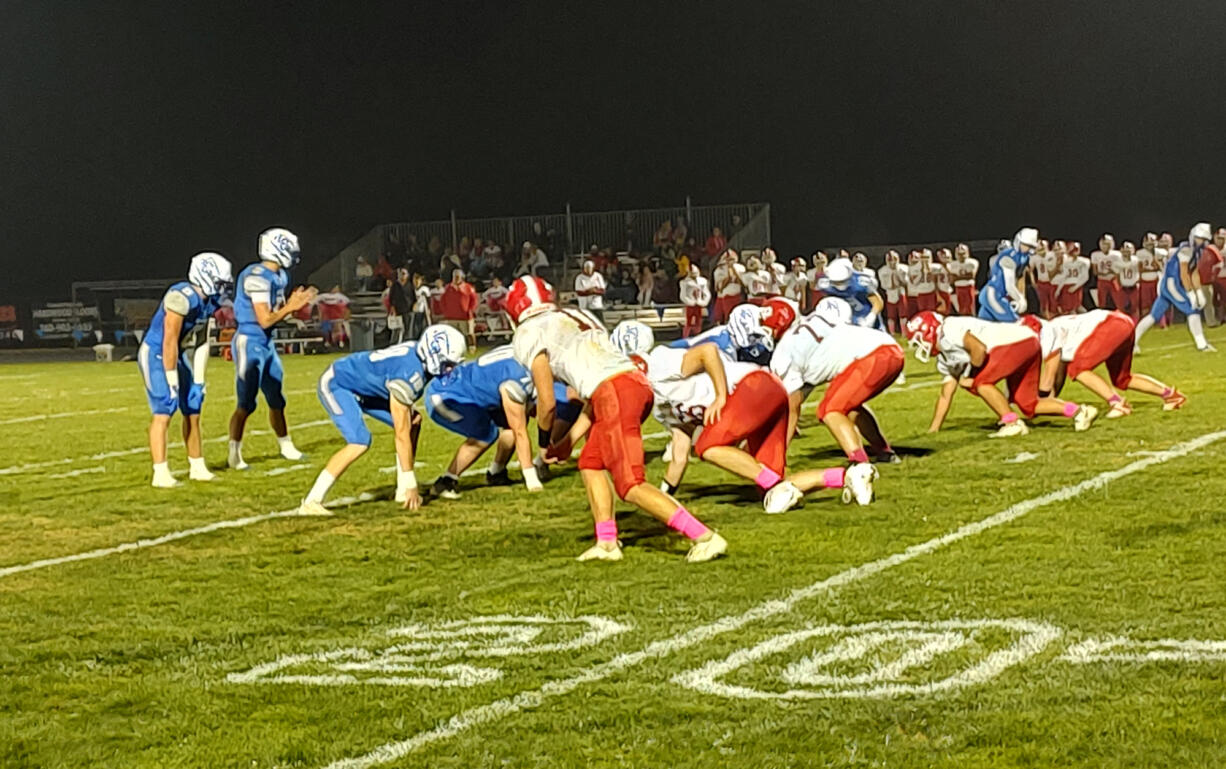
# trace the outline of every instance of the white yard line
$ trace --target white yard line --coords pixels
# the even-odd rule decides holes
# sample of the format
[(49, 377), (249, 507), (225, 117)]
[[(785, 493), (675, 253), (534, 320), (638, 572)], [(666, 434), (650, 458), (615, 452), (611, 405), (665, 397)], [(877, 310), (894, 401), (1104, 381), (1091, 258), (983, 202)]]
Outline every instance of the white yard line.
[(95, 409), (72, 412), (63, 412), (51, 414), (41, 414), (0, 420), (0, 425), (44, 421), (53, 419), (68, 418), (101, 414), (105, 414), (118, 413), (128, 411), (130, 407), (114, 407), (116, 408), (99, 409)]
[[(100, 558), (108, 556), (157, 546), (220, 530), (240, 528), (265, 521), (280, 518), (311, 517), (295, 508), (236, 519), (220, 521), (151, 538), (124, 543), (114, 546), (70, 555), (51, 558), (0, 568), (0, 579), (16, 574), (63, 564)], [(374, 495), (362, 494), (355, 497), (340, 498), (329, 504), (330, 509), (375, 499)]]
[(86, 474), (97, 473), (101, 473), (105, 472), (105, 467), (101, 466), (94, 466), (45, 476), (49, 479), (59, 479), (75, 477)]
[(652, 659), (665, 657), (743, 627), (747, 624), (791, 612), (798, 604), (867, 578), (1018, 519), (1039, 508), (1070, 499), (1151, 467), (1184, 456), (1226, 437), (1226, 430), (1209, 433), (1176, 445), (1157, 455), (1140, 459), (1116, 470), (1107, 471), (1082, 481), (1015, 504), (1002, 511), (891, 555), (852, 568), (795, 590), (785, 596), (765, 601), (740, 614), (730, 615), (666, 639), (653, 642), (637, 651), (621, 654), (606, 662), (594, 665), (572, 677), (548, 682), (539, 687), (463, 711), (435, 727), (402, 740), (384, 744), (361, 756), (339, 760), (328, 765), (327, 769), (364, 769), (397, 760), (426, 746), (447, 740), (459, 734), (541, 705), (547, 700), (563, 696), (586, 684), (598, 682)]

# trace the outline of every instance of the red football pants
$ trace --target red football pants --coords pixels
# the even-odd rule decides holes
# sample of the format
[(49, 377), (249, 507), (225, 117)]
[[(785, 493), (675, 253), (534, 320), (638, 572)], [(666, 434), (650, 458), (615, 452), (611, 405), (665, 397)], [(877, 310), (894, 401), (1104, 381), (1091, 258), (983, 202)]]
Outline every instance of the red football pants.
[(1006, 382), (1008, 399), (1019, 408), (1027, 418), (1033, 417), (1038, 399), (1038, 389), (1041, 359), (1041, 348), (1038, 336), (990, 349), (984, 366), (973, 379), (971, 389), (975, 391), (982, 385), (994, 385), (1002, 380)]
[(784, 472), (788, 434), (789, 406), (788, 394), (779, 378), (769, 371), (754, 371), (745, 376), (730, 395), (718, 421), (704, 428), (695, 445), (695, 451), (700, 458), (713, 446), (736, 446), (745, 440), (748, 452), (759, 462), (781, 476)]
[(823, 419), (830, 412), (847, 414), (882, 392), (895, 381), (903, 369), (905, 357), (901, 348), (891, 343), (879, 347), (864, 357), (856, 360), (832, 380), (817, 410), (818, 419)]
[(1134, 322), (1125, 314), (1117, 310), (1112, 312), (1079, 346), (1072, 360), (1067, 367), (1067, 375), (1073, 379), (1085, 371), (1091, 371), (1104, 362), (1112, 382), (1118, 389), (1127, 389), (1131, 376), (1131, 365), (1134, 346)]
[(601, 383), (595, 390), (590, 401), (593, 412), (593, 422), (577, 465), (582, 470), (608, 470), (612, 475), (616, 492), (623, 500), (633, 487), (645, 482), (645, 466), (641, 432), (641, 425), (650, 413), (654, 398), (652, 389), (645, 376), (639, 370), (616, 375)]

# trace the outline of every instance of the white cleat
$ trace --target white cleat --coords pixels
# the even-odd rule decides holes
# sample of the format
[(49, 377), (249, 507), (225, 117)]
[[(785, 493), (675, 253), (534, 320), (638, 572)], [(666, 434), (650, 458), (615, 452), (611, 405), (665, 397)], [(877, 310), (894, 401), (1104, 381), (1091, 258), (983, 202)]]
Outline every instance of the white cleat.
[(1212, 344), (1206, 343), (1203, 347), (1199, 347), (1196, 349), (1200, 352), (1217, 352), (1217, 350)]
[(665, 463), (671, 463), (672, 457), (673, 445), (671, 441), (670, 441), (661, 456), (661, 460)]
[(204, 468), (192, 468), (189, 472), (189, 479), (193, 481), (208, 482), (216, 480), (217, 476), (206, 467)]
[(895, 382), (896, 384), (903, 385), (907, 383), (905, 372), (900, 372)]
[(1113, 405), (1105, 416), (1106, 419), (1117, 419), (1132, 415), (1132, 406), (1125, 401), (1119, 401)]
[(230, 469), (242, 471), (248, 469), (249, 465), (244, 460), (240, 452), (232, 452), (228, 455), (227, 464)]
[(169, 475), (164, 476), (156, 475), (152, 478), (151, 487), (164, 489), (175, 488), (181, 486), (181, 482)]
[(795, 506), (803, 499), (803, 494), (793, 483), (786, 481), (782, 481), (767, 491), (763, 502), (765, 514), (781, 514)]
[(303, 516), (320, 517), (326, 517), (331, 516), (334, 514), (323, 506), (321, 502), (305, 500), (304, 498), (297, 511), (297, 515)]
[(622, 560), (623, 554), (620, 541), (615, 540), (603, 542), (599, 541), (576, 558), (577, 561), (592, 561), (596, 560), (613, 562)]
[(712, 530), (702, 538), (696, 540), (687, 554), (685, 559), (689, 563), (697, 563), (709, 561), (725, 553), (727, 549), (727, 542), (722, 536)]
[(1074, 427), (1075, 431), (1080, 432), (1088, 430), (1092, 425), (1099, 413), (1098, 409), (1092, 405), (1084, 404), (1079, 409), (1074, 417)]
[(280, 455), (287, 460), (296, 461), (303, 459), (306, 456), (293, 445), (289, 444), (280, 448)]
[(988, 437), (995, 438), (1003, 438), (1029, 435), (1029, 430), (1025, 422), (1020, 419), (1014, 422), (1002, 426)]
[(859, 505), (864, 506), (870, 504), (875, 497), (874, 482), (879, 476), (879, 471), (870, 463), (862, 462), (851, 465), (845, 472), (842, 498), (843, 504), (849, 504), (854, 500)]

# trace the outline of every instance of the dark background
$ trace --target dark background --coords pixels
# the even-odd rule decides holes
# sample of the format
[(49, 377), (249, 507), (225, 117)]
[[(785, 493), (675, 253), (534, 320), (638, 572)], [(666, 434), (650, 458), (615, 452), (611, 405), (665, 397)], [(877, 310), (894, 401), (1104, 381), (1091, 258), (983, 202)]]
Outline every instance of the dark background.
[(70, 279), (177, 276), (196, 250), (220, 249), (238, 264), (251, 260), (257, 231), (276, 222), (300, 232), (309, 261), (321, 260), (377, 222), (445, 218), (450, 208), (475, 216), (626, 207), (766, 200), (773, 204), (776, 247), (785, 255), (830, 244), (1008, 237), (1025, 222), (1049, 235), (1092, 241), (1106, 228), (1133, 239), (1145, 228), (1170, 229), (1181, 238), (1194, 220), (1226, 220), (1223, 165), (1226, 122), (1226, 3), (1216, 0), (1177, 2), (1020, 2), (574, 3), (263, 3), (9, 2), (0, 8), (0, 298), (66, 295)]

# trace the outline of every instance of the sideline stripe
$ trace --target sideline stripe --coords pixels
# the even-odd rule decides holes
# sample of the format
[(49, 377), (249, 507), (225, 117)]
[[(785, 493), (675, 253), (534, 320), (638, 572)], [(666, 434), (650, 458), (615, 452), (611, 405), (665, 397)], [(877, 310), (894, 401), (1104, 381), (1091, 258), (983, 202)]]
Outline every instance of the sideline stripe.
[[(278, 518), (319, 517), (301, 513), (297, 507), (289, 510), (279, 511), (236, 519), (220, 521), (189, 529), (169, 533), (155, 538), (143, 539), (114, 546), (65, 556), (39, 560), (23, 564), (0, 568), (0, 579), (15, 574), (68, 563), (96, 559), (111, 555), (153, 547), (219, 530), (239, 528)], [(330, 504), (329, 509), (371, 500), (375, 498), (373, 494), (364, 493), (356, 497), (339, 498)]]
[(664, 657), (741, 628), (750, 623), (791, 612), (797, 604), (875, 575), (973, 536), (1016, 520), (1036, 509), (1099, 489), (1116, 480), (1191, 453), (1226, 437), (1225, 430), (1208, 433), (1122, 467), (1013, 505), (1002, 511), (886, 557), (860, 565), (795, 590), (783, 597), (765, 601), (740, 614), (727, 616), (664, 640), (652, 642), (638, 651), (620, 654), (607, 662), (595, 665), (570, 678), (548, 682), (540, 687), (463, 711), (435, 727), (403, 740), (382, 745), (361, 756), (339, 760), (327, 765), (326, 769), (365, 769), (396, 760), (426, 746), (447, 740), (463, 732), (542, 705), (546, 700), (568, 694), (585, 684), (598, 682), (651, 659)]

